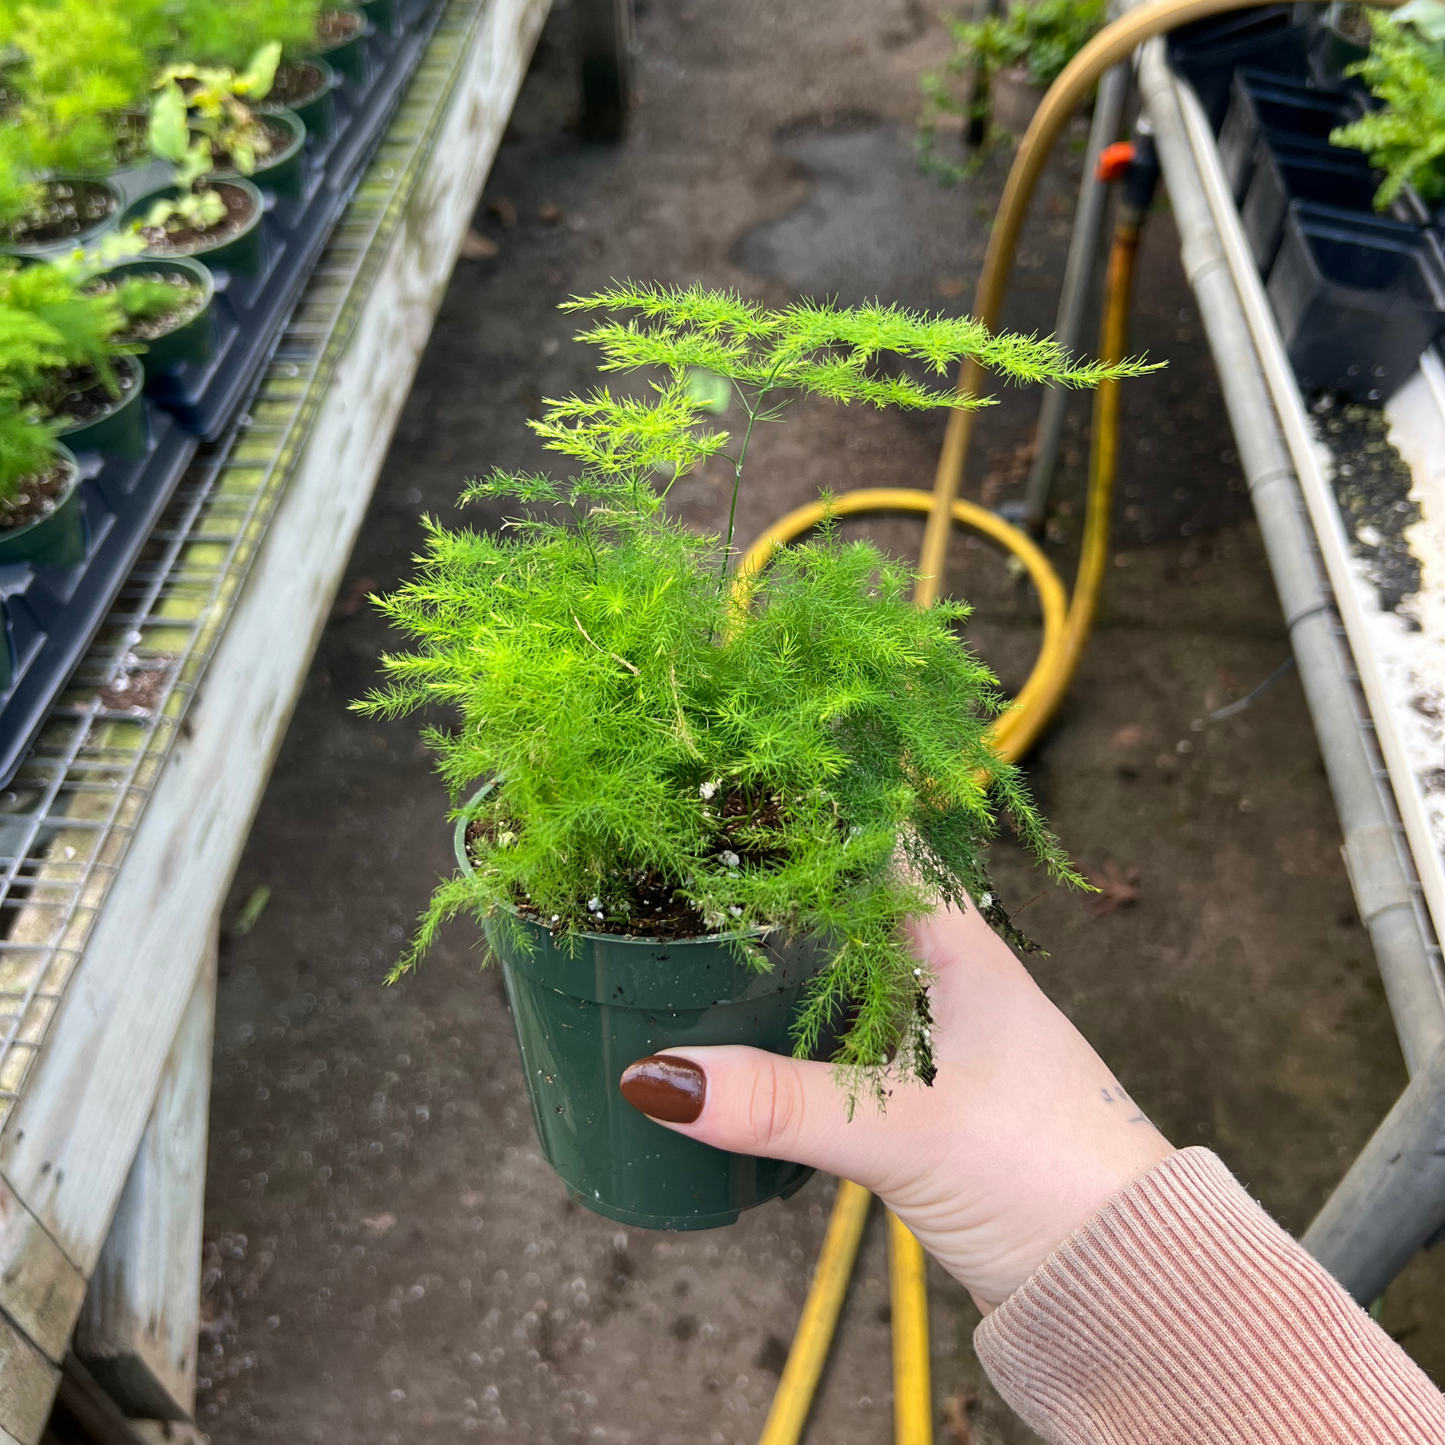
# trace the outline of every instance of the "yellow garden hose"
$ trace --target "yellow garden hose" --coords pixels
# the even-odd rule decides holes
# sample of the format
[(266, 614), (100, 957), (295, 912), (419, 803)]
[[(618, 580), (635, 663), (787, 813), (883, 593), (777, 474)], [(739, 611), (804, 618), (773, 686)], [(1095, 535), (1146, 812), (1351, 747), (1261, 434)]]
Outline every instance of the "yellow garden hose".
[[(1024, 563), (1043, 610), (1043, 639), (1032, 672), (1011, 707), (993, 726), (997, 753), (1012, 762), (1023, 755), (1045, 727), (1066, 693), (1092, 625), (1105, 573), (1117, 445), (1119, 383), (1103, 382), (1094, 395), (1086, 519), (1073, 595), (1066, 607), (1063, 581), (1030, 537), (992, 512), (959, 497), (974, 412), (952, 410), (931, 493), (909, 488), (867, 488), (797, 509), (775, 523), (744, 556), (739, 572), (744, 578), (759, 573), (777, 548), (818, 524), (827, 515), (909, 511), (927, 513), (915, 598), (918, 606), (930, 606), (937, 596), (952, 525), (959, 523), (990, 538)], [(1025, 216), (1043, 166), (1065, 124), (1104, 72), (1159, 34), (1200, 19), (1246, 7), (1258, 0), (1148, 0), (1106, 27), (1078, 52), (1046, 94), (1016, 152), (990, 237), (972, 315), (994, 329)], [(868, 1192), (843, 1180), (807, 1301), (759, 1445), (796, 1445), (805, 1425), (856, 1255), (868, 1202)], [(895, 1407), (895, 1445), (933, 1445), (924, 1253), (905, 1225), (888, 1214)], [(1109, 255), (1099, 359), (1117, 362), (1125, 357), (1128, 305), (1141, 218), (1121, 215)], [(957, 386), (961, 395), (978, 395), (984, 370), (970, 359), (963, 364)], [(1369, 0), (1383, 8), (1395, 8), (1402, 0)]]
[(791, 1445), (799, 1439), (826, 1359), (827, 1352), (845, 1296), (871, 1201), (870, 1191), (847, 1180), (840, 1180), (836, 1200), (798, 1327), (758, 1445)]
[(932, 1445), (932, 1407), (925, 1253), (902, 1221), (890, 1211), (887, 1216), (888, 1225), (892, 1352), (894, 1391), (895, 1445)]

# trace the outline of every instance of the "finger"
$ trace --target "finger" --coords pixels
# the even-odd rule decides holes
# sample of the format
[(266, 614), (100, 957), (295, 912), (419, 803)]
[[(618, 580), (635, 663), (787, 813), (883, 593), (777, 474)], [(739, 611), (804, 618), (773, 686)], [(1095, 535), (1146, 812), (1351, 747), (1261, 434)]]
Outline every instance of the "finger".
[(847, 1177), (870, 1188), (889, 1171), (890, 1154), (907, 1148), (908, 1130), (885, 1130), (879, 1112), (863, 1106), (849, 1121), (846, 1096), (835, 1084), (830, 1064), (797, 1060), (740, 1045), (670, 1050), (633, 1063), (622, 1075), (621, 1090), (627, 1100), (664, 1126), (724, 1150), (799, 1162)]

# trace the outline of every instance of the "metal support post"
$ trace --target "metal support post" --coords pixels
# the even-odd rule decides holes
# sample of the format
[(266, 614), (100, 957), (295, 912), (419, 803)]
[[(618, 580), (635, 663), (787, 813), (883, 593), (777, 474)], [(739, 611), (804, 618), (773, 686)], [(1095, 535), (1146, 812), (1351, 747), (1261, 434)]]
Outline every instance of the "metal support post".
[[(1087, 306), (1093, 283), (1106, 220), (1108, 188), (1096, 172), (1102, 150), (1118, 138), (1129, 84), (1129, 67), (1122, 63), (1108, 70), (1099, 82), (1084, 164), (1084, 170), (1064, 274), (1055, 331), (1056, 341), (1069, 351), (1077, 351), (1082, 345)], [(1043, 529), (1069, 394), (1065, 388), (1055, 387), (1046, 389), (1035, 434), (1034, 453), (1026, 485), (1026, 526), (1037, 535)]]
[(1445, 1048), (1443, 1044), (1412, 1080), (1302, 1238), (1303, 1245), (1364, 1306), (1374, 1301), (1445, 1220)]

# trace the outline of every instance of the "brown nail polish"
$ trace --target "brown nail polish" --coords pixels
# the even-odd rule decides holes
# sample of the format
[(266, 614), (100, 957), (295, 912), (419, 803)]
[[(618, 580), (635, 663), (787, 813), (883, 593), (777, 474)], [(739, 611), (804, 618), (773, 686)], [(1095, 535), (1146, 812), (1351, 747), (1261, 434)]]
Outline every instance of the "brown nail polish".
[(700, 1116), (706, 1095), (706, 1075), (702, 1068), (688, 1059), (666, 1055), (654, 1055), (636, 1061), (625, 1070), (620, 1081), (620, 1090), (627, 1102), (651, 1118), (674, 1123), (692, 1123)]

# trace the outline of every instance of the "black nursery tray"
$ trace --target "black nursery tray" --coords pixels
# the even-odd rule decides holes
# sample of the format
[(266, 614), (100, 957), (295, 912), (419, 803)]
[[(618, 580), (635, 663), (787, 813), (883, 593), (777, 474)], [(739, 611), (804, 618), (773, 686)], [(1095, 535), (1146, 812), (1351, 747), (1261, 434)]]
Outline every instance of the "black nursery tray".
[(203, 366), (184, 369), (162, 393), (145, 399), (151, 439), (146, 455), (133, 461), (96, 453), (82, 454), (80, 500), (87, 540), (85, 560), (70, 566), (0, 565), (0, 601), (14, 668), (9, 688), (0, 693), (0, 788), (9, 784), (59, 694), (84, 654), (198, 448), (227, 435), (255, 387), (316, 262), (388, 122), (441, 14), (440, 0), (412, 0), (397, 33), (378, 31), (369, 38), (365, 82), (345, 81), (335, 90), (336, 121), (323, 145), (309, 147), (302, 198), (277, 204), (263, 219), (264, 269), (254, 278), (217, 273), (214, 356)]
[(9, 688), (0, 697), (0, 787), (9, 783), (60, 691), (80, 660), (197, 449), (198, 441), (161, 409), (146, 402), (151, 444), (145, 455), (132, 461), (83, 451), (76, 456), (82, 473), (79, 501), (86, 537), (85, 559), (70, 566), (39, 566), (26, 562), (0, 565), (0, 588), (7, 638), (2, 640), (11, 648), (14, 670)]
[(1248, 66), (1303, 81), (1309, 77), (1305, 29), (1295, 24), (1294, 6), (1288, 3), (1253, 7), (1196, 21), (1170, 31), (1166, 46), (1170, 66), (1193, 85), (1214, 132), (1218, 134), (1230, 102), (1232, 78), (1239, 67)]
[(302, 198), (280, 201), (269, 209), (262, 222), (263, 264), (259, 274), (247, 277), (216, 268), (216, 294), (213, 306), (214, 348), (209, 361), (188, 364), (150, 387), (151, 395), (188, 429), (209, 443), (218, 439), (228, 428), (274, 350), (279, 334), (361, 173), (364, 164), (379, 141), (439, 17), (441, 5), (427, 2), (397, 35), (377, 29), (367, 41), (367, 77), (363, 84), (346, 78), (335, 90), (335, 124), (322, 144), (308, 138)]

